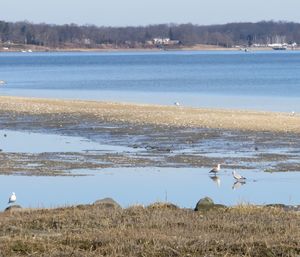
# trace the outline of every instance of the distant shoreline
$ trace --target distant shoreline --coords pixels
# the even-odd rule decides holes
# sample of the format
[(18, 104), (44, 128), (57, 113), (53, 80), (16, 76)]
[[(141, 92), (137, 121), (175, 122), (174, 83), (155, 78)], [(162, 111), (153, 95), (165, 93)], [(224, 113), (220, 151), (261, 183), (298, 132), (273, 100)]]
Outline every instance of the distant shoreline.
[[(244, 47), (238, 48), (237, 47), (231, 48), (221, 47), (213, 45), (206, 45), (200, 44), (192, 46), (173, 47), (159, 48), (127, 48), (115, 47), (93, 48), (52, 48), (33, 45), (23, 45), (21, 44), (17, 45), (13, 44), (9, 47), (5, 47), (0, 44), (0, 52), (42, 52), (150, 52), (173, 51), (243, 51)], [(270, 47), (249, 47), (246, 51), (275, 51)], [(300, 50), (299, 46), (293, 50), (289, 49), (286, 51), (291, 51)]]
[(1, 112), (19, 114), (25, 113), (33, 115), (56, 114), (80, 115), (83, 119), (88, 116), (98, 121), (103, 121), (120, 123), (120, 122), (144, 125), (166, 126), (173, 127), (193, 127), (206, 128), (251, 131), (267, 131), (283, 133), (300, 133), (300, 116), (295, 114), (272, 112), (263, 112), (253, 111), (195, 108), (176, 106), (167, 106), (143, 104), (135, 104), (93, 101), (75, 100), (63, 100), (53, 99), (31, 98), (4, 96), (0, 96), (0, 108)]

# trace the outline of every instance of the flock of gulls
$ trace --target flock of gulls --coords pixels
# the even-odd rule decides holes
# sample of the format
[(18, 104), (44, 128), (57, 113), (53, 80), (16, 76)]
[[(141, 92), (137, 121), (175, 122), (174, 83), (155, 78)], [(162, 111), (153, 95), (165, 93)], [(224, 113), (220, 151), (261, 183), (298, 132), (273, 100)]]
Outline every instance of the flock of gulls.
[[(246, 183), (246, 177), (243, 176), (238, 173), (234, 170), (233, 169), (232, 175), (235, 180), (235, 181), (232, 187), (234, 189), (236, 189), (240, 187)], [(221, 182), (221, 181), (219, 177), (218, 178), (217, 173), (219, 173), (221, 169), (221, 164), (216, 164), (218, 165), (214, 167), (208, 172), (211, 174), (213, 174), (214, 175), (209, 177), (212, 179), (219, 187)]]

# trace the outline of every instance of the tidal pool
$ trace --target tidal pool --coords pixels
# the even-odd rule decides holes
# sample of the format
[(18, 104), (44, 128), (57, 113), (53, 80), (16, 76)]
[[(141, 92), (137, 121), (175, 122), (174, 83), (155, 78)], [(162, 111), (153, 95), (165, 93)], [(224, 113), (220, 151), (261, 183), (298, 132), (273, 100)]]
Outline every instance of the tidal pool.
[(128, 147), (124, 146), (114, 145), (102, 144), (98, 142), (92, 141), (82, 137), (66, 136), (55, 134), (51, 134), (21, 131), (5, 130), (0, 130), (0, 148), (3, 152), (14, 153), (32, 153), (55, 152), (77, 152), (96, 151), (117, 152), (132, 151), (135, 149)]
[(0, 209), (6, 208), (8, 199), (11, 193), (15, 192), (17, 196), (17, 203), (24, 207), (56, 207), (80, 204), (90, 204), (100, 198), (111, 197), (125, 207), (136, 204), (147, 205), (156, 201), (169, 201), (182, 207), (193, 208), (199, 199), (209, 195), (218, 204), (235, 205), (243, 203), (260, 204), (281, 203), (295, 205), (300, 203), (299, 184), (300, 172), (281, 173), (268, 173), (257, 170), (240, 171), (241, 175), (248, 177), (245, 184), (236, 184), (230, 170), (221, 171), (218, 177), (211, 178), (208, 173), (209, 169), (199, 168), (164, 168), (148, 167), (146, 168), (110, 168), (95, 170), (79, 170), (79, 174), (89, 174), (85, 176), (63, 177), (12, 176), (0, 175)]

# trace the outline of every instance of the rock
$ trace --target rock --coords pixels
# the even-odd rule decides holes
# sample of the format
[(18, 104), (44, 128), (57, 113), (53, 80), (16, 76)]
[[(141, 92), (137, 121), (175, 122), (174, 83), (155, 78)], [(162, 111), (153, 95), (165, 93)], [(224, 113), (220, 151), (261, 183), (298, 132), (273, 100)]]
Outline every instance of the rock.
[(148, 207), (148, 208), (153, 209), (171, 209), (176, 210), (174, 209), (179, 209), (179, 207), (174, 204), (166, 202), (155, 202), (157, 203), (150, 204)]
[(264, 206), (268, 207), (279, 208), (280, 208), (286, 211), (295, 211), (299, 212), (300, 210), (300, 205), (293, 205), (277, 204), (268, 204)]
[(206, 198), (203, 198), (198, 201), (194, 210), (197, 211), (207, 211), (213, 209), (222, 208), (226, 208), (226, 206), (221, 204), (215, 204), (211, 198), (208, 197), (204, 197)]
[(15, 211), (19, 211), (23, 208), (19, 205), (10, 205), (12, 206), (8, 206), (4, 211), (6, 212), (10, 211), (11, 212)]
[(99, 206), (106, 208), (110, 208), (121, 209), (122, 207), (115, 201), (111, 198), (103, 198), (105, 199), (101, 199), (94, 202), (93, 204)]

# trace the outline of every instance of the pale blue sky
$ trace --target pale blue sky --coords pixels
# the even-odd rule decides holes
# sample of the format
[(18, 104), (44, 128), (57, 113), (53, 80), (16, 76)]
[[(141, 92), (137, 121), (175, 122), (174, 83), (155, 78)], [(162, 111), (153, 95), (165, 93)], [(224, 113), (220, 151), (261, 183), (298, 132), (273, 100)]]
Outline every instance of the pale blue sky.
[(44, 22), (48, 23), (59, 24), (74, 23), (81, 24), (109, 25), (113, 26), (142, 25), (164, 23), (185, 23), (190, 22), (196, 24), (218, 24), (230, 22), (272, 20), (283, 20), (300, 22), (300, 0), (274, 0), (270, 1), (254, 0), (249, 1), (239, 0), (104, 0), (0, 0), (0, 20), (13, 21), (22, 21), (27, 20), (36, 23)]

